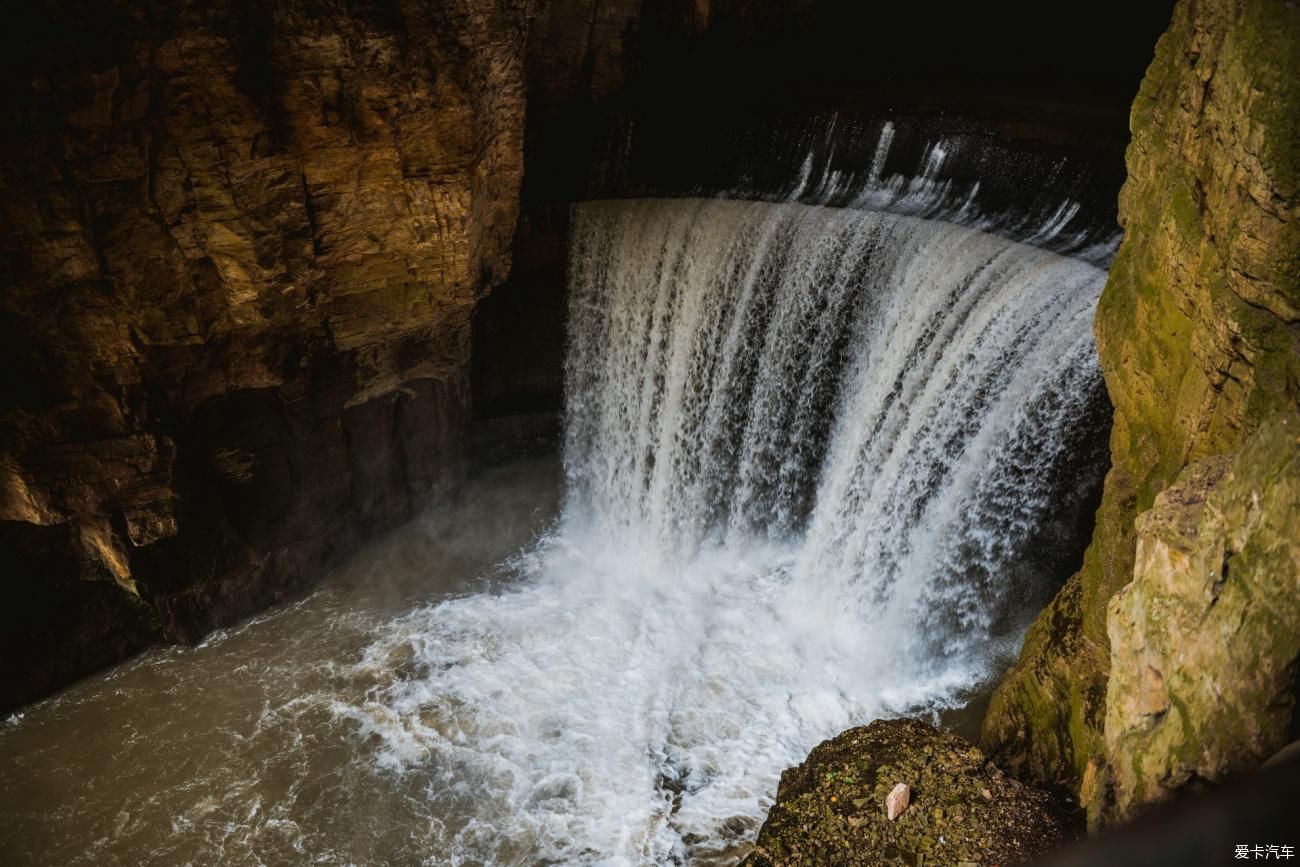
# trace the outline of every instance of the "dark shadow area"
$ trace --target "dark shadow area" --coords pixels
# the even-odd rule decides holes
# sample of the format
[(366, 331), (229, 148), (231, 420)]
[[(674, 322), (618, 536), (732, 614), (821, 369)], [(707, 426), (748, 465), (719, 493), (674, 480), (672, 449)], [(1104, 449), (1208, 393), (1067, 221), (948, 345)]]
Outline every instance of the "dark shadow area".
[[(1282, 860), (1281, 847), (1288, 846), (1294, 859), (1300, 830), (1300, 754), (1290, 747), (1277, 761), (1255, 774), (1218, 786), (1206, 794), (1186, 798), (1148, 812), (1134, 822), (1035, 863), (1043, 867), (1150, 867), (1154, 865), (1178, 865), (1182, 867), (1208, 867), (1231, 864), (1241, 860)], [(1248, 847), (1244, 859), (1237, 856), (1238, 846)]]

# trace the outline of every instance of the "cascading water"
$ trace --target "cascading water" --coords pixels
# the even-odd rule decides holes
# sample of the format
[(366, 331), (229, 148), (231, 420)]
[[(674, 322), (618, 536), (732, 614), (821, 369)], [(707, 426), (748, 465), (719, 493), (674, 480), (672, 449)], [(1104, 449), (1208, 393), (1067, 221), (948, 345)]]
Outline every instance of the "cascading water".
[[(781, 774), (824, 738), (879, 716), (956, 707), (992, 676), (1074, 552), (1062, 527), (1081, 511), (1098, 471), (1097, 421), (1104, 403), (1089, 324), (1104, 278), (1107, 238), (1050, 189), (1019, 213), (998, 213), (944, 167), (962, 145), (931, 144), (912, 179), (886, 171), (894, 128), (885, 124), (867, 169), (840, 169), (829, 133), (782, 202), (693, 199), (605, 201), (577, 205), (572, 219), (564, 506), (556, 519), (553, 465), (522, 462), (493, 469), (458, 497), (358, 557), (318, 593), (189, 649), (161, 648), (10, 718), (0, 729), (0, 850), (17, 863), (413, 863), (467, 865), (730, 863), (754, 835)], [(997, 155), (965, 150), (966, 165), (998, 163)]]
[(716, 857), (753, 832), (780, 774), (823, 738), (875, 716), (940, 705), (987, 676), (995, 623), (1017, 591), (1008, 568), (1051, 507), (1063, 456), (1079, 444), (1079, 423), (1100, 384), (1089, 325), (1105, 273), (1087, 263), (953, 224), (871, 211), (738, 201), (687, 199), (587, 203), (577, 207), (572, 231), (564, 511), (554, 531), (514, 565), (524, 580), (499, 594), (466, 596), (401, 618), (371, 649), (366, 667), (414, 652), (419, 673), (372, 690), (366, 702), (333, 708), (381, 743), (380, 764), (398, 770), (434, 763), (444, 778), (427, 792), (443, 819), (432, 842), (438, 863), (658, 863)]

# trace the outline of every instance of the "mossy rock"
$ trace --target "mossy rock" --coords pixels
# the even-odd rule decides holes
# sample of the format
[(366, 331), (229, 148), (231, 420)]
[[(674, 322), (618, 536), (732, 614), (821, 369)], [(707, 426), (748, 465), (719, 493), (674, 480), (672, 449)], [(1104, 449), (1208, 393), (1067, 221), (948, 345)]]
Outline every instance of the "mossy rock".
[(1209, 458), (1189, 466), (1139, 519), (1135, 579), (1111, 601), (1109, 615), (1112, 650), (1105, 735), (1114, 818), (1121, 819), (1189, 788), (1255, 768), (1292, 739), (1296, 668), (1300, 661), (1300, 414), (1288, 413), (1266, 422), (1234, 458)]
[[(845, 732), (815, 748), (804, 763), (783, 773), (774, 806), (761, 830), (755, 848), (741, 867), (781, 867), (799, 865), (929, 865), (1021, 863), (1055, 848), (1081, 831), (1081, 816), (1044, 789), (1019, 782), (988, 762), (981, 751), (968, 742), (915, 719), (881, 720)], [(885, 797), (900, 782), (911, 788), (910, 806), (892, 822), (887, 818)]]

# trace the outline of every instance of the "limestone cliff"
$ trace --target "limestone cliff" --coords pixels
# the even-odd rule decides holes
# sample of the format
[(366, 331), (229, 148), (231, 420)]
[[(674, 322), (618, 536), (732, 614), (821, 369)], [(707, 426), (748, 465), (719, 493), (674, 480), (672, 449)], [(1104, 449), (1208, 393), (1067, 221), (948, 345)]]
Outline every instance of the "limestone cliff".
[(1296, 670), (1300, 662), (1300, 414), (1277, 416), (1247, 440), (1235, 458), (1213, 457), (1191, 464), (1138, 520), (1134, 580), (1110, 600), (1108, 620), (1112, 665), (1109, 673), (1104, 746), (1114, 816), (1121, 818), (1202, 781), (1221, 780), (1233, 772), (1253, 769), (1291, 740)]
[[(1102, 366), (1115, 411), (1111, 445), (1112, 462), (1086, 563), (1032, 626), (1019, 659), (994, 695), (981, 740), (994, 757), (1025, 775), (1080, 787), (1095, 820), (1105, 811), (1107, 705), (1121, 700), (1107, 672), (1137, 666), (1129, 655), (1110, 659), (1106, 605), (1133, 578), (1137, 540), (1135, 520), (1194, 461), (1235, 452), (1268, 417), (1296, 408), (1300, 390), (1300, 112), (1300, 6), (1279, 0), (1181, 0), (1147, 73), (1131, 114), (1132, 142), (1126, 155), (1128, 178), (1120, 198), (1120, 219), (1126, 233), (1097, 313), (1096, 330)], [(1210, 748), (1247, 755), (1256, 749), (1217, 742)], [(1244, 531), (1230, 514), (1221, 533), (1234, 538)], [(1120, 636), (1116, 649), (1128, 655), (1131, 636)], [(1223, 766), (1241, 766), (1232, 755), (1224, 755)], [(1212, 643), (1221, 638), (1205, 633), (1196, 640)], [(1275, 629), (1295, 629), (1280, 618)]]
[(469, 408), (470, 316), (477, 297), (507, 272), (522, 169), (524, 2), (370, 3), (300, 0), (266, 3), (69, 3), (41, 3), (11, 20), (6, 48), (7, 133), (0, 154), (1, 281), (0, 320), (0, 571), (5, 577), (3, 706), (19, 703), (159, 637), (184, 641), (259, 607), (344, 553), (364, 534), (394, 523), (457, 473)]

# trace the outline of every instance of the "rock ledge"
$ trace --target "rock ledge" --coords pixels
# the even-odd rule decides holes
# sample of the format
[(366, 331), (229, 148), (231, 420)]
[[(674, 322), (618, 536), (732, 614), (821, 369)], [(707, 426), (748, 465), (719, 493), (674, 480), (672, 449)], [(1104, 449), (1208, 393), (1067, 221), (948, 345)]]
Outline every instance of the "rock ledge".
[[(867, 865), (1016, 864), (1057, 847), (1080, 830), (1080, 820), (1045, 791), (1014, 780), (989, 763), (981, 751), (963, 739), (913, 719), (877, 720), (868, 726), (851, 729), (817, 746), (803, 764), (783, 772), (776, 800), (743, 867), (780, 867), (784, 865)], [(886, 817), (886, 797), (901, 782), (911, 787), (910, 806), (892, 822)]]

